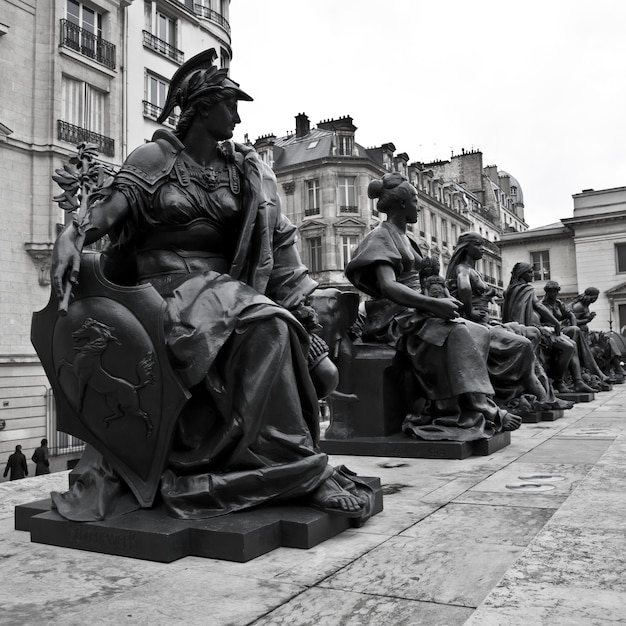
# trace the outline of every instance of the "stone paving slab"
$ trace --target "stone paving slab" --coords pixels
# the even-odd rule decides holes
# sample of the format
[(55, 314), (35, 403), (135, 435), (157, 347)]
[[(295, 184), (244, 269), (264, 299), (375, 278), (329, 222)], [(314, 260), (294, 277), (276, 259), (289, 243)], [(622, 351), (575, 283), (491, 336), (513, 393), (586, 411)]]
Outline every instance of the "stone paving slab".
[[(380, 477), (385, 495), (385, 509), (361, 528), (352, 529), (309, 550), (281, 548), (245, 564), (192, 557), (165, 564), (29, 543), (29, 534), (13, 530), (13, 506), (47, 497), (50, 490), (65, 490), (68, 472), (0, 484), (0, 625), (177, 624), (219, 626), (359, 626), (363, 625), (494, 626), (599, 626), (623, 623), (626, 607), (625, 571), (626, 567), (626, 390), (616, 386), (612, 392), (598, 393), (592, 402), (577, 405), (558, 421), (524, 425), (512, 435), (511, 445), (491, 455), (458, 460), (332, 456), (333, 464), (344, 464), (360, 475)], [(506, 486), (527, 483), (553, 487), (547, 490), (510, 489)], [(545, 476), (564, 476), (564, 480), (550, 482)]]

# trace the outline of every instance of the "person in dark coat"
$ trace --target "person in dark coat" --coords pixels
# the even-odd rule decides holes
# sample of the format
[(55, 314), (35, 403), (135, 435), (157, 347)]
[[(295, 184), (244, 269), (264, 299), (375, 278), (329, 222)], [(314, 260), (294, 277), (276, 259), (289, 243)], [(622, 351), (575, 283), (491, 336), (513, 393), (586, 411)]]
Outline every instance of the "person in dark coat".
[(41, 440), (41, 445), (34, 452), (32, 456), (32, 461), (35, 463), (36, 467), (35, 475), (37, 476), (51, 473), (50, 472), (49, 456), (48, 447), (48, 442), (45, 438)]
[(18, 444), (15, 449), (15, 452), (9, 456), (4, 472), (4, 476), (5, 478), (10, 471), (10, 479), (11, 481), (24, 478), (24, 477), (28, 476), (28, 470), (26, 458), (22, 452), (21, 453), (22, 446)]

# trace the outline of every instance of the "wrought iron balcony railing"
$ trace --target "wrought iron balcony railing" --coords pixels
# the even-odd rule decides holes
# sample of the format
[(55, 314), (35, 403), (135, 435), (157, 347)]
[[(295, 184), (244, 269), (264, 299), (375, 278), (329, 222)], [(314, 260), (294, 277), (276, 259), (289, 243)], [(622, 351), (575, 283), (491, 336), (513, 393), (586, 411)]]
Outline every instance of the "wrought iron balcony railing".
[(341, 206), (340, 207), (340, 213), (358, 213), (358, 206), (348, 205), (350, 206), (343, 205)]
[(111, 69), (115, 69), (116, 65), (116, 49), (115, 45), (105, 40), (65, 19), (61, 19), (61, 44), (82, 54)]
[[(159, 116), (161, 114), (162, 108), (148, 101), (144, 100), (143, 103), (143, 115), (151, 119), (156, 120)], [(168, 124), (175, 127), (177, 125), (179, 116), (172, 113), (167, 119)]]
[(305, 216), (308, 216), (317, 215), (320, 213), (320, 209), (318, 208), (306, 208), (305, 211)]
[(113, 157), (115, 153), (115, 143), (113, 139), (85, 129), (61, 120), (57, 120), (57, 139), (76, 145), (82, 142), (88, 142), (97, 144), (101, 154)]
[(184, 61), (184, 53), (180, 50), (153, 35), (153, 34), (143, 29), (143, 45), (155, 51), (160, 53), (176, 62), (177, 64), (182, 65)]
[(194, 4), (194, 10), (195, 14), (199, 16), (207, 19), (217, 24), (223, 28), (226, 32), (230, 33), (230, 27), (229, 23), (221, 14), (202, 5)]

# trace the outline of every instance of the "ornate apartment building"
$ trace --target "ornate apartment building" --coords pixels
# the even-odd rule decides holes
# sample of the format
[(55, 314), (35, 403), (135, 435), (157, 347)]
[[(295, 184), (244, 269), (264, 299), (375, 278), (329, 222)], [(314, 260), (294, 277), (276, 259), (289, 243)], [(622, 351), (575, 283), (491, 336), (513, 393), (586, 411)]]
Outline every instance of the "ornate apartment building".
[[(301, 113), (295, 117), (295, 132), (283, 137), (265, 135), (255, 141), (254, 146), (266, 162), (272, 166), (277, 176), (283, 211), (299, 227), (302, 258), (322, 287), (333, 286), (346, 290), (353, 290), (342, 272), (362, 238), (385, 217), (378, 214), (375, 203), (367, 197), (367, 186), (371, 180), (393, 170), (402, 172), (417, 189), (421, 210), (418, 223), (409, 227), (409, 235), (415, 239), (424, 255), (439, 255), (444, 275), (458, 236), (463, 232), (472, 230), (481, 233), (488, 242), (485, 256), (478, 267), (489, 284), (501, 289), (503, 285), (502, 269), (499, 249), (495, 244), (502, 232), (526, 230), (522, 190), (515, 178), (493, 166), (483, 167), (481, 151), (472, 151), (453, 156), (450, 160), (431, 163), (411, 163), (407, 153), (397, 153), (393, 142), (374, 148), (365, 148), (355, 140), (357, 128), (350, 116), (321, 121), (313, 128), (307, 115)], [(494, 305), (492, 315), (499, 319), (499, 309)]]
[(0, 257), (0, 459), (22, 444), (26, 453), (47, 436), (52, 450), (71, 448), (72, 439), (56, 432), (54, 405), (47, 380), (30, 343), (31, 314), (45, 306), (50, 294), (49, 270), (53, 242), (66, 217), (52, 198), (60, 191), (50, 176), (75, 153), (75, 146), (82, 140), (98, 144), (101, 161), (117, 168), (131, 150), (151, 137), (167, 91), (169, 78), (185, 59), (207, 48), (215, 48), (219, 65), (228, 68), (232, 55), (227, 0), (0, 0), (0, 83), (3, 89), (0, 110), (0, 203), (2, 222)]

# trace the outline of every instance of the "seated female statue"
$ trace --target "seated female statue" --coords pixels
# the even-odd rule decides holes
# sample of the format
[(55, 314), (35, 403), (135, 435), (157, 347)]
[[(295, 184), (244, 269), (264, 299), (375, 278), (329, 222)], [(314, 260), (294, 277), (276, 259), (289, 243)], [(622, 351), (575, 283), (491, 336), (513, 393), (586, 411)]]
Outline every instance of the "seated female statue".
[(504, 322), (517, 322), (526, 326), (535, 326), (540, 330), (542, 338), (542, 346), (547, 355), (546, 361), (551, 361), (550, 373), (551, 373), (555, 390), (559, 392), (567, 392), (571, 391), (564, 382), (563, 378), (567, 372), (571, 372), (574, 385), (574, 391), (581, 393), (590, 393), (594, 391), (583, 380), (575, 342), (561, 332), (561, 324), (547, 307), (539, 301), (531, 283), (533, 279), (533, 270), (531, 264), (524, 262), (518, 262), (512, 268), (510, 284), (505, 291), (503, 309), (502, 313)]
[(356, 251), (346, 269), (346, 277), (358, 288), (374, 299), (366, 303), (367, 316), (364, 331), (364, 338), (376, 337), (389, 343), (402, 353), (410, 364), (417, 393), (424, 401), (416, 403), (404, 422), (403, 429), (405, 433), (427, 440), (470, 441), (489, 437), (502, 430), (511, 430), (519, 427), (522, 419), (498, 408), (492, 398), (494, 391), (490, 382), (486, 364), (489, 345), (489, 330), (483, 326), (459, 317), (460, 302), (432, 283), (429, 287), (438, 297), (431, 297), (421, 292), (419, 272), (422, 265), (422, 257), (417, 246), (406, 234), (407, 224), (416, 222), (419, 210), (416, 190), (401, 174), (394, 172), (371, 182), (368, 189), (369, 198), (378, 198), (377, 209), (388, 218), (367, 235)]
[[(166, 303), (165, 336), (174, 367), (192, 395), (179, 418), (174, 441), (161, 482), (161, 498), (170, 514), (182, 518), (212, 517), (264, 503), (297, 500), (330, 512), (365, 520), (371, 505), (371, 494), (329, 465), (327, 456), (318, 449), (319, 427), (318, 399), (306, 364), (310, 338), (297, 317), (315, 285), (296, 253), (296, 229), (281, 213), (274, 174), (251, 147), (232, 143), (233, 129), (239, 122), (238, 101), (252, 99), (227, 77), (227, 70), (212, 66), (213, 51), (204, 52), (185, 63), (174, 75), (160, 121), (167, 119), (176, 104), (182, 109), (176, 131), (158, 130), (151, 141), (132, 151), (111, 184), (100, 192), (91, 208), (85, 242), (89, 244), (108, 234), (114, 246), (132, 254), (139, 283), (152, 283)], [(81, 253), (76, 226), (70, 224), (56, 241), (53, 258), (53, 285), (60, 299), (77, 279)], [(58, 498), (58, 510), (71, 519), (73, 498)], [(102, 500), (107, 492), (113, 500), (115, 489), (100, 485)], [(93, 512), (95, 518), (104, 516), (101, 510)]]
[(467, 232), (460, 235), (449, 264), (446, 275), (449, 292), (463, 303), (460, 310), (462, 316), (489, 328), (490, 340), (488, 366), (491, 381), (496, 392), (495, 399), (498, 404), (520, 412), (534, 412), (553, 408), (568, 408), (572, 405), (568, 403), (563, 407), (553, 393), (549, 381), (535, 355), (535, 346), (539, 338), (539, 331), (533, 327), (524, 327), (514, 323), (504, 325), (491, 322), (488, 307), (496, 292), (494, 288), (487, 285), (476, 268), (476, 262), (484, 256), (484, 238), (476, 232)]

